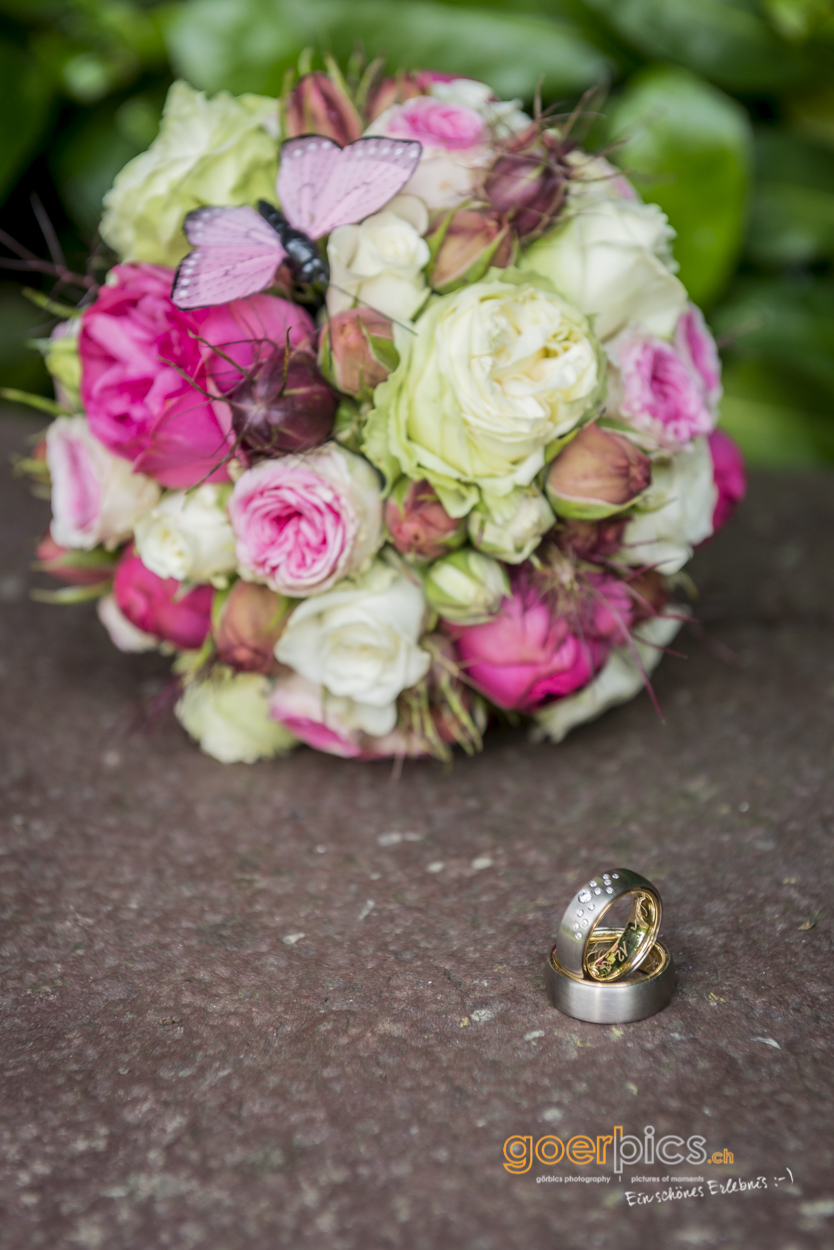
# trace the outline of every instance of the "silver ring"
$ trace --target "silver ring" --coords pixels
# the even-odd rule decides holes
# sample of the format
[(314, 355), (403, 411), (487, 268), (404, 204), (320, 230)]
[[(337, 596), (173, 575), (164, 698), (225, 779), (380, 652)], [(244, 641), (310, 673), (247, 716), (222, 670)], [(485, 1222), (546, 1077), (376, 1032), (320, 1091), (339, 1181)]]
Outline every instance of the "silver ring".
[[(656, 887), (639, 874), (623, 867), (599, 874), (579, 888), (565, 911), (558, 930), (556, 948), (559, 964), (566, 972), (600, 982), (611, 983), (630, 976), (637, 971), (653, 947), (659, 932), (662, 914), (662, 902)], [(628, 895), (633, 896), (631, 913), (624, 929), (610, 930), (613, 940), (608, 949), (590, 940), (613, 903)], [(590, 944), (593, 948), (593, 958), (589, 958)]]
[[(600, 1024), (612, 1024), (636, 1021), (660, 1012), (669, 1002), (674, 989), (675, 973), (672, 957), (663, 943), (655, 942), (640, 971), (626, 979), (607, 983), (597, 982), (571, 974), (561, 967), (555, 946), (546, 964), (545, 979), (551, 1004), (563, 1013), (577, 1019)], [(599, 930), (592, 941), (592, 946), (607, 944), (618, 936), (618, 929)]]

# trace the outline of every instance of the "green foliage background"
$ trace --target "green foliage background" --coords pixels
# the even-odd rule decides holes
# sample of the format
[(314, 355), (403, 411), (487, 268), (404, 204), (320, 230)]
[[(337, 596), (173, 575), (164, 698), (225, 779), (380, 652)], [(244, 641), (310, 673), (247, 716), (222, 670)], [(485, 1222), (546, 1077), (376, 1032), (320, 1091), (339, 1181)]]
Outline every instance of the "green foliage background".
[[(370, 55), (385, 54), (391, 69), (427, 66), (483, 78), (503, 96), (531, 100), (540, 81), (545, 102), (574, 103), (588, 87), (602, 83), (607, 93), (589, 140), (598, 147), (617, 141), (613, 155), (646, 196), (662, 205), (678, 233), (676, 249), (683, 280), (720, 337), (725, 361), (724, 421), (753, 462), (790, 465), (834, 459), (834, 0), (439, 0), (64, 0), (0, 0), (0, 198), (3, 228), (40, 255), (46, 250), (29, 203), (33, 191), (41, 197), (70, 260), (80, 265), (95, 231), (102, 196), (120, 167), (153, 140), (168, 84), (178, 75), (209, 91), (279, 93), (285, 72), (310, 45), (347, 59), (359, 41)], [(43, 331), (42, 313), (23, 299), (12, 277), (0, 285), (0, 380), (4, 385), (46, 389), (42, 365), (24, 342)]]

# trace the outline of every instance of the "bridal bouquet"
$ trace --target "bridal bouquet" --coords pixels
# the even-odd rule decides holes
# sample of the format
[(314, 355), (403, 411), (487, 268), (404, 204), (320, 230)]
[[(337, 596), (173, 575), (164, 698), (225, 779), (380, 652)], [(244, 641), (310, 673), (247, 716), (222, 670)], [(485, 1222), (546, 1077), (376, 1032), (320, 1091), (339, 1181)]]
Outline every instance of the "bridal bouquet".
[(54, 599), (96, 598), (100, 622), (121, 651), (159, 650), (174, 655), (178, 719), (206, 752), (223, 761), (254, 761), (302, 743), (344, 757), (450, 756), (454, 744), (477, 751), (488, 723), (500, 715), (532, 717), (538, 735), (560, 741), (571, 727), (638, 693), (681, 624), (685, 562), (723, 522), (745, 491), (741, 455), (715, 426), (722, 382), (714, 340), (675, 273), (669, 221), (604, 159), (582, 151), (571, 137), (576, 117), (529, 116), (479, 82), (426, 71), (383, 78), (376, 67), (348, 80), (330, 63), (289, 83), (282, 98), (205, 96), (179, 81), (170, 90), (158, 139), (120, 172), (105, 202), (100, 231), (113, 265), (42, 345), (56, 388), (56, 417), (26, 466), (51, 486), (52, 523), (38, 550), (38, 567), (66, 583)]

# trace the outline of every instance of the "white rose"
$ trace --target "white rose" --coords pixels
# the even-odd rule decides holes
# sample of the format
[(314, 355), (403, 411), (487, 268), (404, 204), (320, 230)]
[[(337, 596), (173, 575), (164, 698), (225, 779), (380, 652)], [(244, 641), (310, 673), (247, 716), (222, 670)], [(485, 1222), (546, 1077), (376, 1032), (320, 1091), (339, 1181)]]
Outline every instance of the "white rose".
[(173, 492), (165, 496), (151, 511), (140, 518), (135, 527), (136, 550), (146, 567), (162, 578), (175, 578), (179, 581), (204, 582), (219, 578), (235, 569), (236, 564), (234, 535), (224, 507), (230, 488), (211, 484), (205, 484), (194, 490)]
[(327, 245), (331, 277), (327, 295), (327, 309), (331, 316), (354, 306), (357, 300), (395, 320), (410, 320), (423, 304), (428, 293), (424, 270), (430, 258), (429, 248), (414, 220), (427, 229), (428, 215), (422, 203), (413, 196), (405, 196), (384, 211), (367, 218), (361, 224), (338, 227), (331, 234)]
[(537, 284), (536, 277), (507, 270), (434, 301), (417, 322), (417, 334), (396, 331), (400, 366), (377, 389), (365, 432), (365, 453), (391, 477), (399, 470), (414, 480), (428, 478), (452, 517), (467, 515), (480, 494), (509, 495), (518, 486), (528, 486), (544, 464), (546, 446), (573, 429), (599, 398), (605, 360), (585, 318), (561, 297)]
[(364, 735), (375, 736), (380, 732), (387, 734), (390, 728), (390, 706), (374, 707), (367, 704), (360, 704), (349, 698), (333, 695), (322, 686), (312, 683), (295, 671), (280, 675), (275, 683), (269, 701), (270, 715), (283, 724), (297, 737), (318, 749), (345, 756), (358, 755), (362, 749)]
[(501, 498), (489, 497), (469, 514), (468, 527), (471, 540), (479, 550), (508, 563), (520, 563), (528, 558), (539, 543), (542, 536), (555, 524), (556, 518), (547, 500), (539, 490), (532, 487)]
[(99, 599), (97, 603), (97, 615), (107, 631), (114, 646), (122, 652), (143, 652), (158, 649), (160, 639), (141, 630), (125, 617), (111, 593)]
[(707, 440), (699, 437), (676, 455), (658, 457), (652, 461), (652, 484), (643, 506), (629, 521), (624, 533), (622, 550), (617, 558), (631, 565), (651, 567), (666, 575), (678, 572), (692, 556), (693, 548), (713, 533), (712, 519), (717, 497), (712, 461)]
[(52, 538), (61, 546), (89, 550), (101, 544), (113, 548), (130, 536), (139, 517), (155, 505), (161, 493), (158, 485), (148, 477), (132, 472), (130, 461), (114, 455), (93, 435), (85, 417), (58, 417), (48, 428), (46, 436), (46, 458), (52, 485)]
[(647, 678), (658, 664), (666, 649), (680, 628), (687, 609), (671, 604), (664, 613), (641, 623), (632, 638), (639, 658), (639, 665), (631, 647), (626, 645), (613, 650), (605, 664), (595, 678), (578, 692), (555, 700), (535, 715), (537, 725), (533, 732), (534, 741), (546, 738), (558, 743), (562, 741), (570, 730), (578, 725), (597, 718), (610, 708), (629, 701), (646, 686)]
[[(353, 717), (365, 717), (364, 726), (373, 721), (373, 734), (389, 733), (396, 723), (396, 697), (425, 676), (432, 659), (418, 644), (427, 608), (422, 590), (404, 575), (378, 561), (358, 583), (342, 583), (330, 591), (305, 600), (293, 612), (275, 649), (276, 657), (311, 682), (325, 687), (331, 694), (352, 700), (355, 705), (366, 705), (368, 712), (353, 708)], [(376, 709), (380, 714), (377, 718), (370, 709)]]
[(544, 274), (566, 298), (593, 320), (595, 332), (602, 341), (622, 330), (630, 321), (641, 321), (649, 333), (669, 338), (688, 302), (687, 291), (671, 270), (675, 267), (670, 248), (674, 233), (659, 206), (625, 199), (597, 196), (580, 199), (572, 216), (529, 248), (519, 261), (519, 268)]
[(570, 178), (567, 184), (567, 191), (569, 202), (594, 198), (609, 198), (639, 201), (640, 197), (634, 187), (620, 170), (603, 157), (591, 155), (581, 149), (575, 149), (565, 154), (563, 159), (571, 168)]
[(206, 680), (189, 682), (175, 708), (175, 713), (186, 731), (197, 740), (203, 751), (223, 763), (243, 762), (250, 763), (288, 751), (297, 741), (283, 725), (269, 717), (268, 711), (269, 681), (263, 675), (252, 673), (237, 673), (218, 665)]
[(190, 248), (181, 228), (187, 212), (205, 205), (237, 206), (274, 198), (278, 158), (276, 140), (267, 132), (276, 109), (276, 100), (250, 94), (234, 97), (223, 91), (212, 100), (183, 82), (175, 82), (168, 93), (159, 134), (148, 151), (131, 160), (117, 176), (112, 189), (106, 194), (100, 232), (103, 238), (123, 259), (176, 266)]

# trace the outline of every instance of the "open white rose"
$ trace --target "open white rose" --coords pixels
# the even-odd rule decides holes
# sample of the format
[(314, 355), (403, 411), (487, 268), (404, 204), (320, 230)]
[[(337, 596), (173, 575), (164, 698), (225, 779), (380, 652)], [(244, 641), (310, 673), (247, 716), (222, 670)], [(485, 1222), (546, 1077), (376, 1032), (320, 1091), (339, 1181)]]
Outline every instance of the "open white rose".
[(165, 496), (153, 509), (138, 520), (135, 529), (136, 549), (144, 564), (159, 577), (194, 582), (206, 582), (233, 571), (236, 565), (234, 534), (224, 508), (228, 487), (206, 484), (191, 491), (176, 491)]
[(328, 259), (332, 278), (327, 293), (327, 309), (331, 316), (354, 306), (357, 300), (393, 319), (410, 320), (426, 300), (427, 288), (424, 270), (429, 260), (429, 248), (422, 235), (428, 225), (428, 215), (424, 205), (414, 196), (397, 197), (383, 212), (372, 215), (359, 224), (339, 227), (331, 233), (328, 243)]
[(52, 485), (52, 538), (61, 546), (89, 550), (101, 544), (112, 548), (129, 537), (139, 518), (156, 504), (161, 492), (159, 486), (151, 478), (132, 472), (129, 461), (114, 455), (93, 435), (85, 417), (58, 417), (48, 428), (46, 436), (46, 458)]
[(208, 679), (189, 682), (175, 708), (175, 713), (186, 731), (197, 740), (203, 751), (223, 763), (241, 762), (250, 763), (288, 751), (297, 741), (284, 726), (268, 715), (269, 680), (262, 675), (253, 673), (236, 673), (222, 666), (216, 666)]
[(602, 195), (579, 198), (567, 220), (533, 244), (520, 260), (519, 268), (542, 274), (583, 313), (592, 318), (596, 335), (603, 341), (622, 330), (630, 321), (641, 322), (650, 333), (669, 338), (689, 300), (683, 284), (674, 276), (671, 243), (674, 233), (661, 209), (656, 205)]
[(641, 510), (630, 519), (624, 533), (622, 549), (617, 558), (630, 565), (651, 567), (666, 575), (678, 572), (692, 556), (694, 547), (713, 534), (713, 515), (717, 498), (712, 461), (707, 440), (699, 437), (678, 454), (657, 457), (652, 464), (652, 484)]
[(415, 480), (429, 479), (451, 517), (465, 516), (479, 499), (479, 493), (508, 496), (517, 486), (527, 486), (543, 466), (546, 446), (573, 429), (598, 399), (604, 366), (601, 351), (583, 315), (534, 277), (503, 269), (487, 281), (476, 283), (435, 301), (419, 319), (415, 335), (396, 329), (400, 366), (375, 390), (375, 407), (366, 425), (365, 453), (392, 478), (398, 470)]
[(378, 560), (360, 581), (339, 583), (334, 589), (303, 601), (292, 613), (275, 649), (276, 658), (315, 684), (323, 686), (331, 695), (340, 696), (368, 708), (352, 707), (353, 722), (376, 734), (388, 733), (396, 723), (396, 697), (425, 676), (432, 659), (418, 644), (427, 608), (422, 590), (404, 575)]
[(105, 195), (100, 234), (122, 259), (176, 266), (190, 249), (181, 226), (187, 212), (205, 205), (239, 206), (274, 197), (278, 158), (276, 142), (269, 132), (277, 107), (277, 101), (248, 93), (235, 98), (223, 91), (212, 99), (181, 81), (173, 83), (167, 97), (159, 134), (149, 149), (129, 162), (117, 176), (112, 189)]

